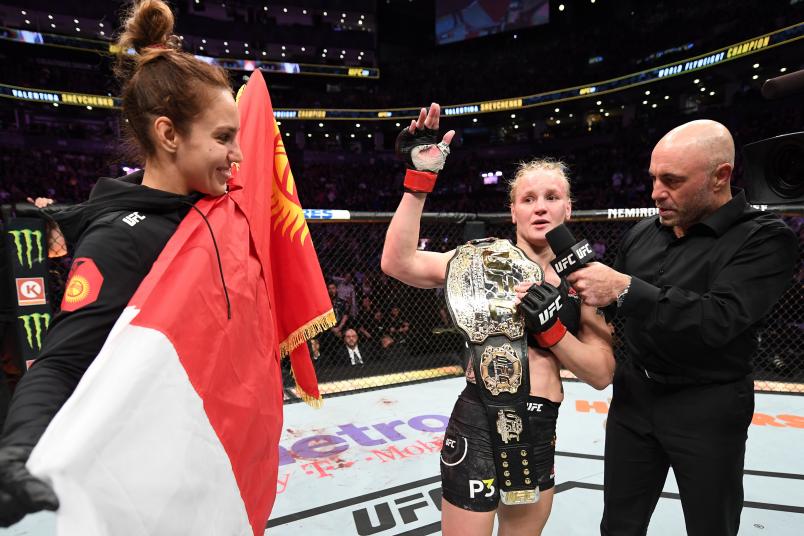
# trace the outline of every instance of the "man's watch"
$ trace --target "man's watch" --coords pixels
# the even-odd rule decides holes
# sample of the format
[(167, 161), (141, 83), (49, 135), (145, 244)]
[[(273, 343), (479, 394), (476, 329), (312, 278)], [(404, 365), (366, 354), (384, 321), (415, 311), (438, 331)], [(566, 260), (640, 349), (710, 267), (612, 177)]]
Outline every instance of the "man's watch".
[(629, 277), (629, 281), (628, 283), (624, 289), (618, 293), (616, 300), (616, 304), (618, 309), (621, 307), (628, 292), (630, 288), (631, 284), (631, 280)]

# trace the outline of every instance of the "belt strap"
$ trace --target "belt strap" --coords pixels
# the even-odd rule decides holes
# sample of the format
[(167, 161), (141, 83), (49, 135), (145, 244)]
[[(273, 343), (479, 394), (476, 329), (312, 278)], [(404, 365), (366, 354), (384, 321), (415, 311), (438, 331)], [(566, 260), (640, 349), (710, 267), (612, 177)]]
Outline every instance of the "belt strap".
[(481, 400), (485, 406), (492, 440), (494, 462), (502, 501), (508, 505), (534, 503), (540, 498), (537, 480), (532, 464), (532, 445), (526, 404), (530, 389), (528, 367), (527, 342), (524, 337), (514, 341), (504, 336), (489, 336), (483, 344), (470, 344), (472, 355), (472, 363)]
[(485, 407), (490, 428), (496, 473), (502, 502), (506, 504), (524, 504), (536, 502), (539, 496), (537, 481), (531, 465), (532, 446), (526, 404), (530, 388), (525, 327), (514, 303), (516, 284), (526, 280), (540, 282), (544, 279), (543, 269), (509, 241), (491, 238), (470, 242), (458, 248), (448, 264), (445, 287), (448, 309), (455, 325), (466, 337), (472, 352), (472, 365), (481, 400)]

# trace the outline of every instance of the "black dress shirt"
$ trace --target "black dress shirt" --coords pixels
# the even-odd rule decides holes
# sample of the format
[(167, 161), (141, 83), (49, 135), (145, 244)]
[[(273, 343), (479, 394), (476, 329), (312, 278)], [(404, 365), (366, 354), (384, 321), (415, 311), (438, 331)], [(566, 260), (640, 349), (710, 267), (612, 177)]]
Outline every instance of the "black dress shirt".
[(633, 277), (618, 314), (625, 316), (625, 342), (629, 355), (636, 365), (650, 373), (702, 381), (725, 382), (740, 379), (751, 373), (750, 360), (757, 347), (757, 331), (763, 319), (791, 284), (794, 265), (798, 256), (798, 243), (792, 231), (775, 215), (749, 207), (742, 190), (734, 190), (734, 198), (701, 222), (690, 227), (682, 238), (677, 238), (671, 227), (661, 225), (657, 216), (640, 221), (624, 237), (614, 268)]

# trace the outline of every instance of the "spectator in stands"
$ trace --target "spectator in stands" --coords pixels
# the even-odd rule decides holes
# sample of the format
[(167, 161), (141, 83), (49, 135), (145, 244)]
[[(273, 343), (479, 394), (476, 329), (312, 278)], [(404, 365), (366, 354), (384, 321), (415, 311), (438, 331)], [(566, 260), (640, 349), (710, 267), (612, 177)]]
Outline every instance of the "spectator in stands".
[[(372, 286), (373, 284), (374, 273), (368, 272), (370, 273), (365, 273), (360, 283), (360, 295), (364, 297), (371, 297), (373, 290)], [(369, 261), (368, 265), (372, 267), (372, 268), (378, 265), (378, 263), (373, 263)], [(374, 243), (373, 241), (370, 243)]]
[(333, 309), (336, 319), (336, 325), (332, 327), (330, 331), (340, 340), (343, 336), (343, 332), (349, 323), (351, 316), (351, 308), (348, 303), (338, 296), (338, 287), (333, 281), (328, 284), (328, 292), (333, 305)]
[(394, 341), (390, 336), (387, 322), (381, 309), (376, 308), (373, 313), (373, 317), (368, 330), (371, 334), (373, 340), (378, 342), (382, 349), (386, 349), (392, 345)]
[[(651, 206), (642, 164), (648, 157), (641, 148), (653, 141), (644, 133), (659, 128), (677, 116), (677, 110), (669, 109), (658, 114), (635, 117), (631, 129), (613, 117), (609, 119), (611, 134), (604, 142), (576, 154), (573, 148), (588, 137), (581, 125), (562, 124), (553, 134), (549, 150), (569, 161), (579, 187), (574, 202), (574, 209)], [(46, 192), (49, 188), (61, 202), (78, 202), (85, 199), (97, 177), (110, 172), (109, 163), (116, 157), (101, 146), (83, 155), (79, 150), (66, 151), (39, 144), (5, 148), (0, 158), (0, 200), (21, 201), (31, 192), (21, 191), (22, 185), (32, 191)], [(362, 210), (391, 210), (396, 199), (392, 193), (399, 171), (386, 152), (373, 152), (368, 155), (356, 157), (349, 163), (328, 163), (291, 160), (303, 180), (298, 181), (299, 194), (304, 206), (316, 208), (342, 208)], [(542, 140), (535, 138), (522, 143), (504, 139), (498, 143), (506, 145), (505, 157), (478, 156), (476, 147), (467, 145), (466, 149), (454, 152), (437, 188), (429, 197), (428, 206), (433, 210), (493, 212), (505, 201), (504, 185), (465, 187), (479, 180), (479, 171), (501, 168), (507, 178), (513, 171), (512, 160), (529, 158), (533, 153), (547, 150), (539, 146)], [(767, 109), (772, 104), (752, 101), (730, 109), (728, 119), (737, 140), (747, 142), (793, 130), (800, 124), (801, 106), (790, 110)], [(359, 189), (359, 178), (368, 166), (376, 176), (387, 178), (370, 192)], [(30, 134), (24, 124), (4, 133), (8, 138), (26, 140)], [(330, 203), (325, 196), (327, 188), (337, 191), (339, 196)], [(735, 183), (739, 185), (742, 168), (738, 165), (735, 170)], [(490, 137), (476, 140), (475, 144), (490, 144)], [(609, 186), (619, 182), (620, 189)], [(754, 119), (761, 113), (762, 121)]]
[(373, 314), (374, 309), (374, 305), (370, 296), (364, 295), (361, 299), (360, 306), (357, 315), (358, 323), (364, 323), (370, 319)]
[[(358, 345), (359, 341), (359, 337), (357, 333), (354, 329), (348, 329), (344, 332), (343, 347), (341, 354), (346, 358), (347, 358), (352, 366), (359, 365), (364, 365), (364, 358)], [(339, 357), (338, 362), (342, 361)]]
[(374, 308), (371, 314), (371, 318), (358, 328), (358, 332), (368, 344), (366, 346), (370, 350), (372, 355), (385, 357), (394, 345), (395, 341), (390, 334), (387, 322), (383, 312), (380, 308)]
[(313, 360), (316, 361), (321, 357), (320, 348), (320, 342), (318, 338), (313, 338), (308, 341), (308, 349)]
[(393, 306), (390, 311), (389, 318), (388, 317), (389, 334), (394, 340), (396, 344), (406, 344), (410, 333), (410, 322), (402, 317), (401, 310), (398, 306)]
[(372, 323), (374, 315), (374, 309), (371, 297), (365, 296), (361, 300), (361, 304), (355, 319), (354, 325), (359, 334), (365, 341), (373, 341), (372, 330)]
[(336, 320), (336, 325), (321, 334), (317, 339), (319, 356), (324, 359), (318, 359), (319, 366), (323, 366), (331, 364), (341, 345), (344, 333), (348, 327), (352, 317), (349, 311), (349, 307), (337, 294), (337, 286), (334, 281), (330, 281), (327, 285), (329, 296), (332, 302), (333, 310)]
[(335, 277), (331, 278), (337, 283), (337, 295), (347, 306), (347, 310), (353, 317), (357, 312), (357, 301), (355, 287), (353, 283), (353, 276), (351, 272), (348, 272), (340, 277)]
[(447, 351), (456, 353), (461, 351), (465, 348), (464, 338), (454, 324), (446, 307), (440, 305), (438, 313), (438, 320), (436, 324), (432, 329), (432, 333), (434, 338), (435, 347), (445, 348)]

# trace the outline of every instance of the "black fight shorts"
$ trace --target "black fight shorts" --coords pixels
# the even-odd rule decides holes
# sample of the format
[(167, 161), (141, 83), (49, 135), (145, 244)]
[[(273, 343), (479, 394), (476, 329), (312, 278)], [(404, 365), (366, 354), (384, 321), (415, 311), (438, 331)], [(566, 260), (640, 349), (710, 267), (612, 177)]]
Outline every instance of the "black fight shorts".
[[(455, 404), (445, 435), (440, 464), (443, 498), (454, 505), (467, 510), (481, 512), (492, 511), (497, 508), (500, 497), (493, 458), (492, 444), (487, 416), (476, 385), (469, 383)], [(541, 491), (547, 490), (555, 486), (554, 470), (556, 422), (560, 403), (529, 395), (527, 405), (531, 435), (533, 468)]]

